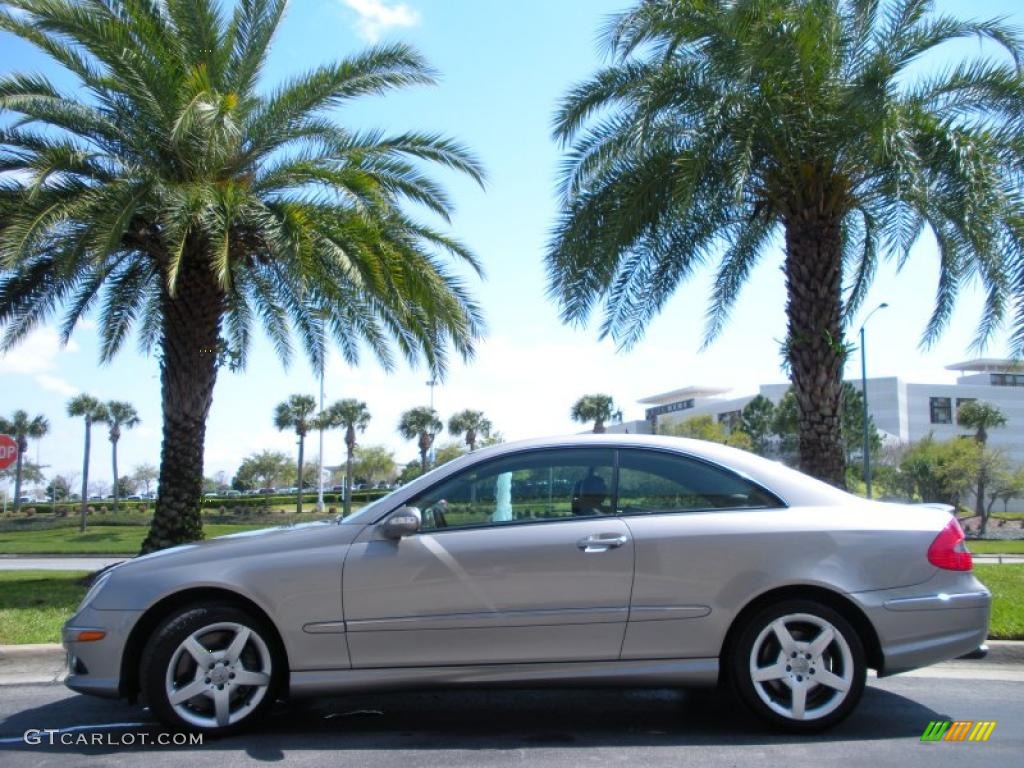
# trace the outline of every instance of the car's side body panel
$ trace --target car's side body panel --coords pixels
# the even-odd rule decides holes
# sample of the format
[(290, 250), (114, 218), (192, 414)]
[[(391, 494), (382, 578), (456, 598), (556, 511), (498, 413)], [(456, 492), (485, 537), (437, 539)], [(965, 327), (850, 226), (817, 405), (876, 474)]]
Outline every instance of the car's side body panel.
[(290, 694), (296, 698), (330, 693), (468, 686), (477, 687), (605, 687), (610, 685), (661, 688), (675, 686), (714, 686), (718, 680), (719, 663), (716, 658), (704, 659), (669, 659), (665, 660), (541, 663), (515, 663), (495, 665), (439, 665), (431, 667), (414, 667), (305, 672), (296, 673), (291, 676)]
[(143, 612), (162, 600), (185, 589), (223, 589), (254, 602), (278, 627), (292, 669), (321, 669), (349, 666), (347, 643), (342, 624), (336, 632), (308, 631), (308, 624), (329, 625), (343, 620), (341, 572), (348, 545), (358, 532), (351, 528), (330, 524), (310, 526), (300, 526), (223, 538), (145, 558), (138, 558), (118, 568), (111, 577), (116, 585), (124, 584), (116, 599), (111, 598), (112, 591), (104, 590), (93, 602), (93, 609), (131, 609)]
[[(513, 663), (618, 659), (627, 617), (634, 565), (633, 545), (626, 525), (615, 517), (427, 532), (397, 540), (384, 539), (375, 526), (368, 526), (355, 541), (346, 560), (343, 582), (346, 626), (353, 667), (418, 666), (438, 664)], [(585, 552), (580, 543), (592, 536), (620, 536), (624, 544), (602, 551)]]
[[(827, 507), (721, 511), (624, 516), (636, 545), (637, 563), (629, 621), (621, 658), (626, 659), (718, 656), (727, 630), (742, 609), (760, 595), (777, 588), (795, 585), (819, 586), (841, 594), (906, 586), (928, 581), (936, 571), (924, 555), (943, 513), (906, 508), (906, 527), (896, 528), (893, 522), (895, 507), (865, 503), (859, 514)], [(672, 611), (686, 611), (686, 617), (675, 618)]]

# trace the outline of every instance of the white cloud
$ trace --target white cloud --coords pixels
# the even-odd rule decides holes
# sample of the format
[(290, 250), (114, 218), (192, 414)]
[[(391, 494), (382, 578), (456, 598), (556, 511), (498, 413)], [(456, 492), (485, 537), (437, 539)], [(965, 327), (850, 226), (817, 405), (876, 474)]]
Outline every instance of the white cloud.
[(58, 356), (70, 352), (76, 352), (78, 348), (73, 339), (65, 346), (61, 345), (58, 332), (54, 328), (44, 327), (35, 331), (11, 350), (0, 357), (0, 373), (37, 374), (56, 370)]
[(403, 3), (389, 3), (384, 0), (343, 0), (344, 4), (354, 11), (357, 15), (356, 25), (359, 32), (364, 39), (375, 44), (385, 32), (392, 28), (408, 28), (416, 26), (420, 21), (421, 17), (419, 12)]
[(71, 397), (78, 394), (79, 390), (63, 378), (46, 373), (39, 373), (35, 375), (35, 380), (41, 388), (61, 395), (67, 397)]

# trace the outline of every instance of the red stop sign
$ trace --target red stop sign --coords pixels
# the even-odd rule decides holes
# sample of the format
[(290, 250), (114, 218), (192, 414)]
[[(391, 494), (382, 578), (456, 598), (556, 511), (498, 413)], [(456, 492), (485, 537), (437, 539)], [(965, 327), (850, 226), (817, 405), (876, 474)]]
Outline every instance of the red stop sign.
[(5, 435), (0, 435), (0, 470), (5, 469), (12, 465), (17, 459), (18, 452), (17, 443), (11, 436)]

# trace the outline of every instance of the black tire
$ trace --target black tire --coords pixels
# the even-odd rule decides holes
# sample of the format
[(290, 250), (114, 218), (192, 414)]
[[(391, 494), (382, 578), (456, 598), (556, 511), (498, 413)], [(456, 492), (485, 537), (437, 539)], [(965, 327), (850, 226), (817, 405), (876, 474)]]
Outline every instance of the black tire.
[[(831, 727), (847, 717), (860, 700), (866, 682), (866, 659), (862, 641), (853, 627), (842, 615), (830, 607), (812, 600), (790, 598), (755, 612), (743, 625), (724, 664), (728, 665), (727, 676), (733, 691), (756, 716), (775, 727), (793, 732), (815, 732)], [(772, 624), (783, 618), (782, 625), (795, 643), (786, 653)], [(831, 628), (834, 638), (818, 655), (813, 641), (820, 636), (824, 642), (823, 626)], [(769, 679), (755, 682), (752, 663)], [(797, 717), (801, 697), (804, 701), (803, 718)], [(847, 685), (845, 690), (833, 687), (842, 683)], [(830, 684), (816, 682), (824, 677)]]
[[(261, 718), (275, 702), (287, 677), (285, 655), (275, 632), (267, 623), (242, 608), (229, 603), (185, 606), (167, 617), (152, 634), (143, 652), (140, 665), (140, 687), (144, 700), (163, 723), (174, 729), (220, 736), (247, 729)], [(199, 635), (200, 645), (212, 654), (209, 669), (200, 668), (194, 656), (185, 652), (181, 645), (190, 637), (206, 628), (214, 628)], [(231, 641), (243, 633), (227, 628), (215, 629), (220, 625), (235, 625), (250, 631), (234, 665), (221, 656), (230, 650)], [(169, 686), (182, 691), (187, 683), (208, 688), (177, 707), (170, 700)], [(238, 715), (225, 726), (218, 723), (215, 702), (223, 689), (228, 691), (229, 711)], [(236, 672), (239, 677), (246, 674), (270, 678), (266, 685), (240, 685), (235, 682)]]

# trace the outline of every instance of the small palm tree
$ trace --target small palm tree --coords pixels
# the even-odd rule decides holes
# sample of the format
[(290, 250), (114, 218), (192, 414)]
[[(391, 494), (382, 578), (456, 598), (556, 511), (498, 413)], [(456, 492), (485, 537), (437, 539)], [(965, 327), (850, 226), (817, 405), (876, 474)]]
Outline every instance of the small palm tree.
[(420, 463), (421, 473), (426, 472), (428, 464), (428, 453), (434, 441), (435, 437), (443, 428), (443, 424), (439, 419), (435, 410), (428, 407), (415, 407), (401, 414), (398, 431), (403, 438), (410, 440), (416, 439), (420, 455)]
[(115, 512), (118, 510), (120, 491), (117, 457), (118, 449), (118, 443), (122, 435), (122, 431), (136, 427), (141, 421), (134, 406), (128, 402), (118, 401), (108, 401), (106, 405), (107, 422), (109, 426), (109, 438), (112, 448), (113, 494), (113, 508)]
[(331, 340), (351, 365), (368, 349), (390, 371), (399, 355), (443, 374), (451, 350), (467, 359), (482, 331), (482, 314), (455, 265), (479, 272), (479, 263), (464, 245), (407, 208), (415, 205), (448, 224), (453, 205), (428, 168), (453, 170), (481, 183), (482, 167), (457, 141), (432, 133), (346, 129), (338, 119), (341, 107), (363, 97), (436, 82), (424, 58), (406, 45), (381, 45), (270, 85), (263, 80), (272, 40), (285, 12), (288, 0), (5, 0), (0, 8), (0, 28), (39, 48), (61, 69), (53, 80), (41, 74), (9, 74), (0, 81), (0, 353), (57, 313), (65, 341), (88, 311), (96, 308), (101, 362), (109, 362), (135, 330), (144, 349), (159, 347), (163, 427), (158, 500), (143, 553), (203, 537), (200, 512), (206, 423), (220, 366), (244, 367), (254, 333), (260, 324), (284, 362), (292, 356), (296, 336), (318, 373)]
[(91, 428), (94, 423), (106, 421), (108, 417), (106, 406), (95, 398), (87, 394), (80, 394), (71, 399), (67, 406), (67, 414), (72, 417), (80, 417), (84, 419), (85, 426), (80, 517), (80, 531), (85, 532), (86, 524), (88, 501), (88, 486), (91, 445)]
[(309, 431), (317, 425), (314, 416), (317, 404), (314, 396), (304, 395), (291, 395), (287, 401), (278, 404), (275, 409), (274, 418), (274, 426), (281, 431), (293, 429), (298, 439), (298, 475), (296, 507), (296, 513), (301, 515), (304, 480), (304, 441)]
[(593, 433), (605, 433), (605, 421), (622, 421), (622, 412), (616, 408), (612, 397), (604, 394), (592, 394), (583, 396), (572, 406), (571, 417), (574, 421), (582, 423), (594, 422)]
[[(1004, 427), (1007, 423), (1006, 417), (1000, 409), (994, 405), (983, 401), (972, 401), (962, 405), (958, 410), (957, 421), (960, 426), (975, 430), (975, 438), (983, 450), (986, 449), (989, 429)], [(976, 489), (976, 513), (982, 522), (980, 534), (985, 534), (987, 526), (987, 516), (985, 506), (985, 488), (989, 473), (983, 463), (978, 473)]]
[(40, 439), (49, 431), (49, 424), (45, 416), (39, 415), (32, 418), (23, 410), (15, 410), (10, 420), (0, 417), (0, 434), (6, 434), (14, 438), (17, 444), (18, 453), (16, 461), (15, 488), (15, 499), (13, 507), (15, 512), (20, 511), (24, 453), (28, 450), (28, 439)]
[(344, 399), (336, 402), (327, 408), (322, 416), (325, 428), (345, 428), (346, 461), (345, 482), (343, 505), (343, 515), (348, 516), (351, 511), (351, 497), (353, 466), (353, 456), (357, 444), (356, 437), (356, 431), (364, 432), (371, 419), (366, 403), (355, 399)]
[[(564, 321), (582, 323), (599, 307), (604, 317), (600, 330), (626, 348), (636, 343), (679, 285), (713, 261), (717, 272), (708, 313), (705, 345), (718, 335), (754, 267), (782, 243), (788, 329), (783, 351), (796, 395), (800, 465), (806, 472), (841, 487), (845, 484), (841, 415), (844, 329), (863, 301), (881, 257), (902, 265), (923, 233), (933, 233), (939, 248), (937, 302), (923, 339), (932, 343), (947, 325), (961, 285), (977, 276), (986, 288), (987, 302), (978, 333), (979, 343), (993, 334), (1021, 291), (1018, 277), (1024, 258), (1024, 184), (1020, 116), (1024, 110), (1023, 46), (1019, 32), (999, 21), (972, 22), (932, 14), (930, 0), (642, 0), (609, 21), (602, 40), (614, 61), (568, 93), (555, 116), (556, 137), (570, 147), (562, 177), (562, 208), (547, 256), (551, 292), (559, 299)], [(978, 36), (1003, 47), (998, 55), (958, 60), (945, 43)], [(1018, 303), (1012, 345), (1024, 352), (1024, 314)], [(935, 71), (913, 71), (923, 61), (942, 62)]]
[(475, 450), (478, 437), (489, 437), (492, 429), (492, 425), (482, 412), (467, 409), (453, 415), (450, 419), (448, 425), (448, 432), (456, 437), (464, 434), (466, 443), (471, 453)]

